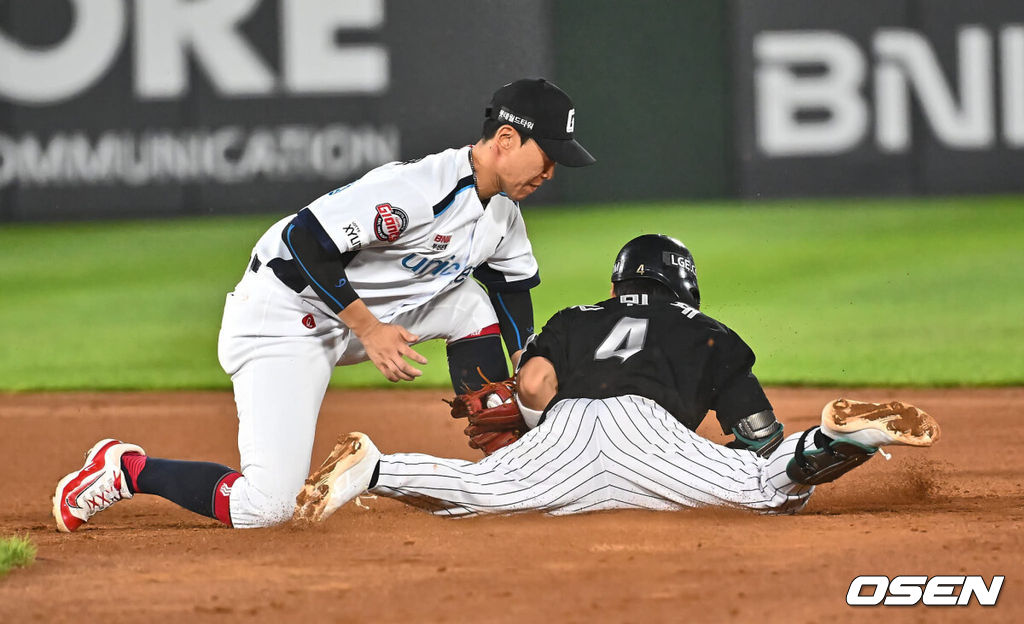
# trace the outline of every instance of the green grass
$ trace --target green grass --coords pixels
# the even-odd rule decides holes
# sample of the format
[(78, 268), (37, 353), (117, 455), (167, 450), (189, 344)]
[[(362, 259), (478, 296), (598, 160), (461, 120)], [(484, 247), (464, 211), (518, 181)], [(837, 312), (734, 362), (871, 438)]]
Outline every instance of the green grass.
[[(688, 244), (696, 257), (705, 311), (736, 330), (760, 356), (754, 372), (768, 384), (916, 385), (995, 385), (1024, 383), (1024, 199), (999, 197), (901, 200), (784, 201), (752, 203), (654, 204), (526, 210), (526, 219), (544, 282), (533, 292), (538, 325), (560, 307), (604, 299), (614, 252), (631, 237), (648, 231), (673, 234)], [(241, 275), (253, 242), (280, 214), (252, 217), (79, 224), (7, 225), (0, 228), (0, 390), (228, 388), (230, 383), (217, 364), (216, 342), (224, 296)], [(430, 360), (420, 384), (447, 385), (443, 345), (437, 341), (418, 347)], [(337, 370), (335, 385), (390, 385), (366, 364)]]
[(0, 577), (5, 576), (12, 568), (19, 567), (26, 567), (30, 565), (34, 562), (37, 550), (34, 544), (26, 537), (12, 537), (8, 538), (0, 538)]

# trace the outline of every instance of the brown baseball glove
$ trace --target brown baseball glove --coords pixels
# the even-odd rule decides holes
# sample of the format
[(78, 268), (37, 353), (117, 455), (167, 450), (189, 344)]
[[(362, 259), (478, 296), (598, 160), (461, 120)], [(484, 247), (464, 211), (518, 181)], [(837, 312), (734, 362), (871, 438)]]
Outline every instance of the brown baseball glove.
[(514, 397), (516, 388), (514, 377), (504, 381), (488, 383), (478, 390), (458, 395), (450, 402), (452, 418), (467, 418), (469, 423), (464, 432), (469, 438), (469, 446), (483, 451), (485, 455), (489, 455), (519, 439), (527, 428)]

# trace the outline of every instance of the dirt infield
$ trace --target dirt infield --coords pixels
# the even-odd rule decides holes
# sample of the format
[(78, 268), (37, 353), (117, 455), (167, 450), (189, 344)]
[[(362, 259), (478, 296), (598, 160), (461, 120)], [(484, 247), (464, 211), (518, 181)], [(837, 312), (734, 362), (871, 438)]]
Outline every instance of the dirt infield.
[[(794, 517), (770, 517), (725, 510), (694, 510), (676, 513), (616, 512), (557, 518), (534, 514), (452, 521), (433, 517), (388, 500), (369, 500), (370, 510), (346, 506), (321, 527), (231, 531), (149, 495), (119, 504), (73, 535), (57, 534), (49, 512), (55, 481), (80, 464), (82, 453), (101, 437), (114, 436), (140, 444), (155, 456), (210, 460), (237, 466), (236, 425), (230, 393), (0, 395), (0, 449), (4, 461), (0, 486), (0, 537), (25, 533), (40, 547), (37, 563), (0, 579), (0, 622), (47, 621), (333, 621), (356, 622), (491, 621), (622, 622), (853, 622), (881, 616), (887, 621), (1024, 621), (1024, 485), (1024, 388), (971, 390), (898, 390), (770, 389), (769, 396), (790, 433), (812, 425), (825, 401), (840, 395), (869, 400), (907, 399), (932, 413), (943, 425), (943, 439), (931, 450), (895, 448), (891, 462), (878, 457), (836, 483), (818, 489), (807, 509)], [(313, 461), (329, 452), (335, 433), (358, 429), (369, 433), (383, 451), (419, 451), (471, 459), (478, 456), (464, 445), (460, 424), (448, 418), (441, 391), (330, 392), (321, 417)], [(848, 607), (844, 600), (852, 577), (863, 575), (1006, 575), (997, 607)], [(707, 422), (700, 432), (717, 439)]]

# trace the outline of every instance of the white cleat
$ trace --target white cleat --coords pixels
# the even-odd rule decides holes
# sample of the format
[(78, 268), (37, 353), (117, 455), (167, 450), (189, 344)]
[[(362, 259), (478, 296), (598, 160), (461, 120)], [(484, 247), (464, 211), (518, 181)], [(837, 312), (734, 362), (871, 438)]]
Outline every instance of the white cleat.
[(294, 518), (312, 522), (324, 521), (340, 507), (365, 492), (368, 487), (381, 455), (369, 437), (362, 433), (353, 432), (339, 438), (332, 452), (322, 465), (308, 477), (303, 488), (296, 498)]
[(87, 454), (84, 466), (61, 479), (57, 485), (53, 501), (53, 513), (59, 532), (73, 532), (93, 516), (123, 498), (132, 498), (121, 464), (122, 455), (131, 452), (146, 454), (141, 447), (112, 439), (104, 439), (94, 445)]
[(941, 429), (935, 419), (915, 406), (899, 401), (884, 403), (870, 403), (840, 398), (825, 405), (822, 412), (821, 428), (826, 435), (837, 440), (845, 440), (871, 447), (879, 447), (889, 445), (904, 445), (922, 447), (932, 446), (939, 438)]

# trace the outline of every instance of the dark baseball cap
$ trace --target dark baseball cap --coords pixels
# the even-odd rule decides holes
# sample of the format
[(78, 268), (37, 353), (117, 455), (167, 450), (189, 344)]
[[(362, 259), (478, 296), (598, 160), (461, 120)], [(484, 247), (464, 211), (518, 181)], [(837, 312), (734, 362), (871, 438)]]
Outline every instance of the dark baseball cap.
[(575, 111), (572, 101), (567, 94), (551, 82), (542, 79), (521, 79), (503, 86), (494, 93), (485, 114), (487, 118), (509, 124), (525, 137), (533, 138), (550, 159), (565, 166), (580, 167), (592, 164), (597, 161), (587, 150), (574, 139)]

